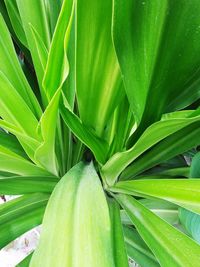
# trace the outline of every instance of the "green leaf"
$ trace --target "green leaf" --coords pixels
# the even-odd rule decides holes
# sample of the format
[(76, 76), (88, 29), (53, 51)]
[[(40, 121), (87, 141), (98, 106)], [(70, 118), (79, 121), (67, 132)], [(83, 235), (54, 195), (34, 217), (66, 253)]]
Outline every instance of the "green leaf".
[(20, 129), (11, 123), (9, 123), (3, 120), (0, 120), (0, 125), (4, 130), (9, 132), (13, 134), (17, 137), (29, 158), (34, 161), (34, 155), (35, 151), (38, 147), (40, 144), (40, 142), (27, 135)]
[[(178, 224), (179, 220), (178, 215), (178, 206), (175, 205), (169, 202), (166, 202), (162, 200), (146, 199), (140, 199), (142, 200), (137, 200), (147, 208), (150, 209), (153, 213), (167, 222), (171, 224)], [(123, 224), (128, 225), (132, 225), (130, 218), (129, 218), (124, 210), (121, 210), (121, 217)]]
[[(187, 210), (186, 209), (180, 208), (179, 211), (179, 217), (182, 224), (190, 235), (199, 243), (200, 243), (200, 215)], [(193, 157), (192, 162), (190, 169), (190, 177), (193, 178), (200, 178), (200, 153), (198, 153)]]
[(10, 242), (30, 229), (40, 224), (42, 220), (44, 211), (49, 197), (49, 195), (45, 194), (31, 194), (33, 195), (19, 197), (19, 198), (12, 200), (0, 206), (0, 234), (1, 232), (0, 241), (0, 249), (6, 245)]
[(22, 157), (27, 158), (27, 156), (23, 149), (18, 141), (15, 136), (12, 135), (0, 130), (0, 146), (4, 146), (3, 147), (8, 149)]
[(115, 267), (128, 267), (128, 260), (126, 251), (125, 247), (124, 238), (121, 221), (120, 214), (120, 209), (118, 204), (115, 200), (111, 199), (108, 200), (109, 206), (111, 220), (112, 230), (113, 251), (114, 253)]
[(48, 20), (46, 12), (45, 4), (43, 0), (16, 0), (22, 21), (23, 26), (26, 36), (30, 52), (33, 60), (34, 66), (39, 84), (40, 86), (40, 90), (44, 105), (46, 102), (46, 98), (44, 90), (42, 86), (42, 81), (44, 73), (43, 67), (41, 64), (40, 58), (38, 54), (38, 46), (35, 40), (35, 36), (33, 35), (32, 28), (34, 28), (38, 35), (41, 39), (43, 43), (47, 50), (49, 50), (51, 39), (50, 30), (48, 22)]
[(153, 1), (119, 0), (114, 0), (113, 29), (113, 37), (117, 55), (124, 79), (126, 91), (134, 114), (139, 124), (143, 115), (142, 128), (160, 118), (163, 113), (179, 109), (187, 106), (199, 98), (199, 89), (200, 81), (199, 77), (200, 71), (199, 67), (200, 59), (200, 45), (199, 41), (200, 35), (199, 27), (200, 23), (200, 19), (199, 15), (200, 9), (200, 3), (198, 0), (188, 1), (173, 1), (167, 0), (161, 1), (157, 0)]
[(9, 76), (9, 81), (18, 93), (19, 93), (36, 117), (39, 118), (41, 114), (41, 109), (24, 75), (22, 70), (18, 59), (8, 30), (6, 25), (1, 14), (0, 15), (0, 29), (1, 33), (0, 40), (0, 59), (1, 57), (0, 66), (0, 70), (7, 78), (7, 80)]
[[(126, 168), (120, 177), (120, 180), (125, 180), (130, 179), (134, 177), (142, 172), (151, 168), (165, 161), (174, 157), (175, 156), (187, 151), (192, 148), (196, 146), (200, 143), (200, 122), (195, 122), (167, 137), (154, 146), (149, 150), (144, 153), (134, 161), (131, 165)], [(184, 174), (188, 178), (188, 171), (185, 173), (180, 171), (180, 175), (176, 174), (180, 177)], [(171, 175), (175, 170), (171, 169)], [(162, 175), (167, 175), (167, 171)]]
[(199, 112), (196, 114), (194, 111), (194, 116), (192, 111), (179, 111), (181, 112), (176, 112), (168, 115), (168, 116), (165, 115), (161, 120), (155, 123), (148, 127), (133, 147), (126, 151), (117, 153), (113, 155), (103, 167), (102, 166), (101, 172), (103, 176), (106, 180), (109, 185), (115, 184), (114, 183), (121, 172), (132, 162), (136, 159), (143, 153), (150, 148), (168, 136), (195, 122), (199, 122), (200, 118)]
[(71, 130), (81, 141), (83, 143), (90, 148), (93, 153), (94, 153), (95, 157), (99, 163), (105, 163), (109, 148), (107, 142), (104, 140), (99, 138), (92, 130), (82, 123), (80, 119), (72, 112), (70, 106), (67, 105), (66, 101), (63, 103), (61, 103), (60, 110), (63, 119), (66, 124)]
[(179, 218), (181, 223), (184, 227), (189, 235), (196, 241), (200, 244), (200, 215), (192, 212), (183, 208), (180, 208), (179, 211)]
[(196, 213), (200, 213), (200, 180), (196, 179), (151, 179), (145, 180), (145, 176), (142, 180), (127, 181), (119, 182), (113, 187), (110, 189), (114, 192), (122, 192), (127, 194), (131, 194), (136, 196), (140, 196), (148, 198), (152, 198), (161, 199), (174, 203), (180, 206), (195, 212)]
[(200, 152), (198, 153), (193, 157), (192, 162), (190, 169), (190, 177), (193, 178), (200, 178)]
[(22, 23), (19, 12), (17, 5), (16, 0), (11, 0), (13, 1), (8, 0), (4, 0), (8, 13), (11, 23), (16, 35), (22, 44), (26, 47), (28, 47), (28, 46), (24, 30), (22, 24)]
[(119, 194), (121, 195), (115, 195), (115, 197), (122, 207), (124, 208), (141, 236), (152, 251), (158, 260), (161, 266), (170, 267), (181, 267), (186, 266), (191, 267), (198, 266), (200, 258), (200, 246), (195, 242), (187, 236), (178, 230), (155, 215), (132, 197)]
[(0, 105), (1, 103), (0, 116), (5, 120), (13, 124), (21, 129), (24, 133), (33, 138), (38, 139), (38, 136), (36, 132), (38, 122), (37, 119), (25, 101), (15, 89), (13, 86), (4, 74), (0, 71), (0, 88), (1, 86), (0, 95)]
[(16, 265), (16, 267), (29, 267), (29, 264), (32, 257), (33, 253), (31, 253), (26, 257), (25, 257), (21, 262)]
[(69, 40), (74, 8), (74, 0), (64, 0), (62, 6), (55, 31), (53, 37), (49, 53), (47, 65), (45, 75), (43, 81), (43, 85), (49, 100), (51, 99), (57, 90), (61, 88), (68, 75), (69, 71), (69, 65), (66, 54)]
[(31, 260), (30, 267), (61, 267), (80, 266), (84, 267), (88, 266), (103, 267), (115, 267), (114, 263), (111, 236), (111, 226), (108, 205), (99, 179), (92, 164), (86, 165), (81, 162), (70, 170), (60, 181), (55, 188), (51, 196), (44, 216), (42, 232), (39, 244)]
[(58, 111), (60, 95), (60, 90), (58, 90), (50, 102), (42, 116), (38, 126), (38, 131), (41, 135), (43, 139), (43, 141), (36, 151), (35, 153), (35, 157), (36, 161), (40, 162), (42, 166), (48, 170), (50, 172), (56, 175), (58, 175), (57, 165), (55, 151), (55, 140), (56, 128), (58, 116)]
[(51, 193), (53, 190), (56, 184), (59, 180), (55, 177), (48, 176), (42, 175), (44, 176), (19, 176), (1, 177), (0, 175), (0, 194), (3, 195), (18, 195), (36, 193), (40, 192), (41, 193)]
[(134, 260), (136, 262), (142, 267), (156, 267), (160, 266), (156, 259), (148, 247), (142, 239), (138, 233), (135, 229), (130, 227), (124, 226), (123, 228), (126, 245), (127, 253), (130, 259)]
[(31, 162), (18, 155), (10, 150), (0, 146), (0, 171), (8, 172), (13, 173), (19, 175), (32, 176), (34, 175), (49, 176), (49, 174), (46, 170), (39, 167), (35, 165)]
[(112, 0), (104, 0), (98, 1), (88, 0), (87, 2), (79, 0), (76, 3), (75, 13), (76, 17), (76, 49), (76, 84), (78, 105), (80, 117), (84, 124), (93, 128), (94, 128), (98, 136), (102, 136), (103, 131), (105, 126), (117, 105), (119, 104), (124, 94), (124, 89), (119, 66), (115, 53), (111, 36), (111, 26), (112, 4)]
[(45, 0), (46, 7), (49, 17), (51, 28), (51, 34), (53, 35), (56, 25), (61, 8), (63, 0)]

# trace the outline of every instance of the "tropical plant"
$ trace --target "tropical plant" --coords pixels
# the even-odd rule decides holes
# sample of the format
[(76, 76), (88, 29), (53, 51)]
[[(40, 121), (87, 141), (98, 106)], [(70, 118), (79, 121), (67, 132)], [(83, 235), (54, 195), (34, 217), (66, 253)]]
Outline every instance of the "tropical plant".
[[(200, 260), (200, 245), (194, 240), (199, 240), (190, 229), (197, 229), (192, 220), (187, 226), (188, 232), (180, 226), (178, 210), (183, 226), (189, 211), (194, 216), (200, 213), (200, 179), (188, 179), (190, 172), (186, 152), (197, 147), (200, 143), (200, 109), (198, 109), (200, 92), (200, 0), (194, 0), (40, 0), (5, 0), (0, 3), (0, 194), (21, 195), (16, 199), (0, 206), (0, 244), (1, 248), (25, 232), (42, 223), (42, 231), (39, 244), (34, 253), (29, 256), (17, 266), (44, 267), (128, 267), (128, 258), (136, 261), (141, 267), (198, 267)], [(196, 164), (193, 168), (198, 169), (200, 164)]]

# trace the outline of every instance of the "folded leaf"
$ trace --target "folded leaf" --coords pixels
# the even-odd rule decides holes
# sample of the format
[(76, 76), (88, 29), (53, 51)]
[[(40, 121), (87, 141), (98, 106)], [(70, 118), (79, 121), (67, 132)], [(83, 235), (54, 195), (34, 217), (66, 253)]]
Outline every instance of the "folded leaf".
[(54, 33), (49, 53), (46, 69), (45, 75), (43, 81), (43, 85), (49, 100), (53, 97), (58, 88), (60, 88), (66, 79), (68, 75), (69, 71), (69, 65), (66, 54), (70, 36), (70, 33), (73, 15), (74, 5), (74, 0), (64, 0), (62, 6), (58, 19), (57, 25)]
[(66, 124), (70, 129), (81, 141), (83, 143), (90, 148), (92, 152), (93, 152), (96, 159), (99, 163), (105, 163), (108, 152), (108, 148), (109, 150), (108, 144), (105, 140), (101, 139), (97, 136), (96, 136), (95, 132), (90, 129), (85, 125), (82, 123), (78, 116), (75, 115), (71, 110), (70, 106), (65, 105), (63, 105), (67, 103), (61, 103), (60, 111), (63, 119)]
[[(195, 122), (184, 128), (167, 137), (154, 146), (149, 150), (144, 153), (134, 161), (131, 165), (126, 168), (120, 177), (120, 180), (125, 180), (130, 179), (134, 177), (142, 172), (151, 168), (163, 162), (189, 150), (196, 146), (200, 143), (200, 122)], [(182, 173), (180, 169), (180, 174), (184, 174), (188, 178), (188, 172), (186, 169), (186, 174)], [(171, 169), (172, 173), (176, 170)], [(181, 177), (180, 175), (177, 176)], [(167, 176), (167, 171), (166, 174)]]
[(57, 165), (55, 151), (55, 142), (56, 128), (58, 116), (58, 111), (60, 95), (60, 90), (58, 90), (50, 102), (42, 116), (38, 126), (38, 131), (41, 135), (43, 140), (41, 144), (38, 148), (35, 153), (35, 158), (37, 162), (41, 162), (39, 163), (50, 172), (56, 175), (58, 175)]

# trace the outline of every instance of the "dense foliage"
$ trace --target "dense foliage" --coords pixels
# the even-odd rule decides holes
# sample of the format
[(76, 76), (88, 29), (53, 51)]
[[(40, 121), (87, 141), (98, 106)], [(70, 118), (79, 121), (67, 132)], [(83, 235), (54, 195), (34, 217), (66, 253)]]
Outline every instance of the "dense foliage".
[[(200, 141), (200, 111), (199, 107), (200, 91), (200, 0), (28, 0), (5, 0), (0, 3), (0, 195), (22, 195), (18, 198), (0, 206), (0, 244), (1, 248), (25, 232), (42, 223), (42, 232), (39, 244), (34, 253), (29, 256), (17, 266), (44, 267), (128, 267), (128, 257), (143, 267), (197, 267), (200, 263), (200, 215), (200, 179), (200, 157), (197, 152)], [(190, 160), (195, 155), (191, 169)]]

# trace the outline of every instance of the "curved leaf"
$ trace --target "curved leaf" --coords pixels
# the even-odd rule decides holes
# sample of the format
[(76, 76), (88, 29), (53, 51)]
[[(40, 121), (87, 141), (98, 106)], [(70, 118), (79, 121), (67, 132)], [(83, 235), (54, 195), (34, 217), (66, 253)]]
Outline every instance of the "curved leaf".
[(197, 113), (190, 111), (184, 112), (186, 111), (179, 111), (181, 112), (176, 112), (168, 115), (168, 116), (165, 115), (161, 120), (155, 123), (148, 127), (133, 147), (126, 151), (120, 152), (113, 155), (102, 168), (101, 172), (106, 181), (109, 185), (113, 185), (122, 171), (132, 162), (137, 158), (143, 153), (156, 144), (165, 138), (182, 129), (185, 127), (190, 125), (195, 122), (199, 122), (200, 118), (199, 111)]

